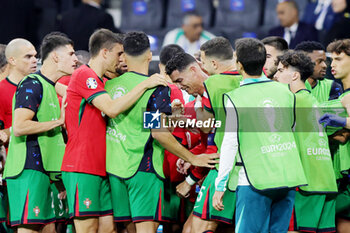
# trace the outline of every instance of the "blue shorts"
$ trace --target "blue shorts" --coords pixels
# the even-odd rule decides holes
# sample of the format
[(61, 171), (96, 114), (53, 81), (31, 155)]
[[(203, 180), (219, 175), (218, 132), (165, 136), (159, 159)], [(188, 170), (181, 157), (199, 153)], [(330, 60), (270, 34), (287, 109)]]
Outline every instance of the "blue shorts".
[(236, 226), (235, 233), (268, 232), (274, 233), (287, 232), (292, 213), (295, 196), (295, 189), (280, 189), (265, 191), (261, 191), (253, 190), (251, 186), (238, 186), (236, 192), (236, 215), (235, 220)]

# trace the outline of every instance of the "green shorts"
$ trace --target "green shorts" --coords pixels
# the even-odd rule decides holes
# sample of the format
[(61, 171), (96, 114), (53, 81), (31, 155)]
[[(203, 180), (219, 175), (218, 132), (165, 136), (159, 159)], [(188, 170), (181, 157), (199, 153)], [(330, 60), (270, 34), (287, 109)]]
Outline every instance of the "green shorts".
[(8, 191), (10, 211), (10, 222), (12, 226), (31, 224), (47, 224), (55, 221), (55, 215), (52, 206), (53, 200), (51, 194), (50, 180), (48, 176), (40, 171), (25, 169), (19, 176), (13, 179), (6, 179)]
[(67, 199), (69, 210), (69, 217), (96, 217), (108, 215), (112, 215), (112, 208), (110, 190), (110, 186), (107, 178), (105, 177), (83, 173), (67, 172), (62, 172), (62, 178), (67, 194)]
[(336, 198), (336, 213), (337, 217), (345, 219), (350, 220), (350, 184), (343, 184), (338, 186), (338, 194)]
[(164, 182), (153, 173), (138, 171), (132, 178), (126, 179), (122, 179), (112, 175), (109, 176), (111, 187), (113, 211), (114, 215), (114, 222), (132, 221), (134, 222), (151, 221), (166, 221), (163, 216), (164, 208), (163, 200), (164, 192)]
[(176, 190), (176, 186), (180, 183), (174, 183), (167, 180), (165, 181), (164, 182), (164, 208), (163, 219), (172, 222), (176, 223), (181, 222), (181, 223), (185, 222), (191, 213), (193, 209), (194, 203), (190, 202), (188, 198), (181, 198), (177, 195)]
[(194, 206), (193, 215), (205, 220), (222, 222), (228, 224), (232, 224), (233, 222), (235, 207), (236, 196), (235, 192), (232, 192), (227, 189), (224, 194), (223, 200), (224, 210), (220, 211), (215, 210), (215, 209), (212, 205), (212, 199), (215, 192), (215, 179), (217, 178), (218, 172), (216, 169), (211, 169), (204, 181), (198, 194), (196, 202)]
[(62, 200), (58, 198), (59, 192), (55, 184), (53, 183), (52, 182), (51, 186), (53, 202), (54, 212), (55, 212), (56, 222), (65, 222), (68, 218), (69, 220), (69, 214), (68, 207), (67, 198)]
[(294, 211), (291, 222), (289, 230), (305, 232), (336, 232), (335, 223), (335, 218), (336, 194), (308, 194), (299, 190), (295, 195)]

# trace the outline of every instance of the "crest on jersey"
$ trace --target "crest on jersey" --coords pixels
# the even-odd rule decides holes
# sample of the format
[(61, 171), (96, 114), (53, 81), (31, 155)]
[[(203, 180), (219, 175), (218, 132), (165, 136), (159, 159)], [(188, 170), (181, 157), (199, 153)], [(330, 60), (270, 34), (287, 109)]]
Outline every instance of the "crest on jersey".
[(86, 80), (86, 84), (89, 89), (96, 89), (98, 85), (96, 79), (91, 77)]
[(40, 210), (38, 206), (36, 206), (33, 210), (35, 214), (36, 217), (38, 217), (38, 215), (40, 212)]
[(91, 201), (89, 198), (86, 198), (84, 201), (84, 205), (85, 205), (88, 210), (92, 202)]

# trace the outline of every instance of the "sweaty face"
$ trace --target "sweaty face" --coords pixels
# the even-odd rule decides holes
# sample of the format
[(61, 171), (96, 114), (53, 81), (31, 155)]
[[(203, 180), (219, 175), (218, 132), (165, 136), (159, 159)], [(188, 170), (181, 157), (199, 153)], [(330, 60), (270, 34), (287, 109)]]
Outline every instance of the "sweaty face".
[(278, 4), (276, 10), (278, 18), (282, 27), (289, 27), (293, 25), (297, 20), (298, 14), (297, 10), (288, 3), (287, 2), (283, 2)]
[(275, 48), (269, 45), (265, 45), (266, 53), (266, 61), (264, 67), (266, 74), (269, 77), (267, 78), (273, 79), (274, 76), (277, 70), (277, 57), (281, 55), (282, 53)]
[(187, 93), (195, 96), (204, 94), (203, 93), (204, 87), (203, 83), (198, 76), (200, 71), (201, 71), (199, 67), (194, 71), (187, 68), (184, 71), (180, 72), (176, 69), (170, 76), (170, 77), (175, 84), (179, 85), (181, 89), (186, 91)]
[(215, 73), (215, 68), (213, 64), (211, 59), (205, 55), (206, 54), (202, 51), (200, 52), (201, 54), (201, 60), (202, 68), (210, 75), (216, 74)]
[(72, 45), (66, 45), (59, 47), (56, 51), (56, 53), (58, 57), (58, 71), (62, 72), (65, 75), (71, 75), (74, 71), (76, 67), (78, 59), (77, 58), (75, 54), (75, 52)]
[(326, 55), (324, 51), (322, 50), (316, 50), (311, 53), (308, 53), (308, 55), (315, 64), (314, 71), (312, 77), (312, 78), (317, 80), (320, 79), (324, 78), (326, 74), (327, 65), (326, 64)]
[(331, 62), (332, 73), (336, 79), (342, 79), (348, 77), (350, 74), (350, 56), (347, 55), (343, 52), (339, 54), (335, 53), (332, 53), (331, 58), (332, 56), (332, 64)]
[(124, 52), (122, 44), (116, 43), (112, 49), (107, 51), (106, 56), (106, 63), (108, 64), (107, 71), (114, 73), (117, 69), (120, 62), (120, 57)]
[(15, 69), (16, 69), (24, 76), (25, 76), (31, 73), (36, 72), (37, 66), (37, 58), (35, 57), (37, 54), (36, 50), (35, 50), (34, 46), (22, 46), (21, 51), (15, 58), (14, 56), (15, 65)]
[(201, 17), (195, 16), (191, 16), (186, 24), (182, 25), (184, 26), (182, 27), (187, 38), (192, 42), (199, 40), (201, 34), (203, 30), (203, 22)]
[(274, 76), (274, 80), (275, 80), (279, 82), (287, 84), (291, 84), (292, 80), (293, 74), (294, 71), (290, 67), (286, 67), (281, 63), (279, 63), (277, 69), (277, 71)]
[(118, 73), (120, 75), (125, 74), (123, 73), (127, 72), (128, 68), (126, 63), (125, 56), (124, 52), (121, 52), (119, 57), (119, 63), (116, 69), (116, 73)]

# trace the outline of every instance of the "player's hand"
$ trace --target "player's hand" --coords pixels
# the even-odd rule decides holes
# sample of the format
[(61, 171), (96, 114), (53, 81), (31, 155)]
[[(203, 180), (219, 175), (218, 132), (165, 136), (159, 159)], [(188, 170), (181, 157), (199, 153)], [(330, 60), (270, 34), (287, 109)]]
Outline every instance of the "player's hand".
[(333, 114), (326, 113), (319, 119), (319, 123), (321, 124), (324, 123), (323, 126), (325, 127), (329, 126), (336, 127), (345, 127), (347, 119)]
[(1, 145), (5, 144), (8, 140), (9, 138), (7, 134), (2, 130), (0, 130), (0, 145)]
[(154, 74), (146, 80), (144, 81), (143, 82), (146, 88), (147, 89), (149, 89), (158, 86), (162, 85), (163, 86), (167, 86), (168, 84), (168, 83), (165, 77), (161, 75), (156, 73), (157, 74)]
[(60, 126), (63, 126), (65, 122), (65, 110), (67, 106), (67, 102), (66, 101), (67, 95), (64, 95), (62, 99), (61, 108), (60, 119), (59, 117)]
[(180, 100), (179, 99), (175, 99), (171, 104), (172, 111), (172, 115), (183, 115), (184, 113), (184, 107)]
[(350, 131), (347, 129), (342, 129), (340, 130), (339, 130), (330, 136), (329, 137), (330, 140), (334, 140), (341, 143), (341, 144), (345, 144), (348, 140), (350, 136)]
[(181, 159), (178, 159), (176, 163), (177, 169), (177, 171), (181, 174), (186, 175), (188, 174), (188, 170), (191, 166), (191, 164)]
[(192, 161), (188, 161), (194, 166), (203, 167), (214, 168), (216, 163), (217, 165), (219, 162), (219, 160), (217, 160), (220, 156), (219, 154), (215, 153), (213, 154), (202, 154), (194, 156), (193, 157)]
[(224, 192), (219, 191), (215, 191), (213, 198), (213, 204), (212, 204), (214, 208), (218, 211), (220, 211), (224, 210), (223, 200)]
[(176, 191), (178, 196), (182, 198), (185, 198), (189, 197), (190, 191), (191, 189), (191, 185), (186, 182), (188, 181), (183, 181), (183, 182), (178, 185), (177, 184)]
[(67, 195), (66, 190), (65, 190), (61, 192), (60, 191), (58, 195), (58, 199), (63, 200), (64, 198), (65, 200)]

